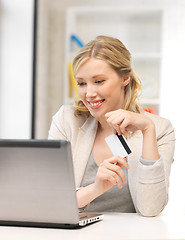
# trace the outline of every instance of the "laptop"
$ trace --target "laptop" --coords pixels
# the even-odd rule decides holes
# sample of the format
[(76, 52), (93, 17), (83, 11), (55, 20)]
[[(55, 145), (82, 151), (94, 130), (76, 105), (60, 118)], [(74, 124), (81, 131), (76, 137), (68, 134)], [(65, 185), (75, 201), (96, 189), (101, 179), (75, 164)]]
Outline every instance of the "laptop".
[(70, 143), (66, 141), (56, 140), (0, 140), (0, 225), (42, 227), (67, 228), (81, 227), (86, 225), (103, 219), (103, 215), (99, 213), (79, 213), (77, 204), (75, 183), (71, 147)]

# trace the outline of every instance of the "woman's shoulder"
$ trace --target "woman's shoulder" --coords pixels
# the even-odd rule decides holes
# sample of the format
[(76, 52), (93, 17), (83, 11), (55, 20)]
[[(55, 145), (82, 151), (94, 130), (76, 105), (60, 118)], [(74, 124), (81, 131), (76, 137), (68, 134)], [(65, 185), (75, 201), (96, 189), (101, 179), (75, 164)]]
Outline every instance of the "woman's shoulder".
[(76, 116), (75, 113), (75, 107), (72, 105), (62, 105), (53, 118), (57, 121), (62, 121), (63, 123), (64, 124), (70, 126), (78, 127), (78, 128), (82, 126), (86, 121), (88, 119), (87, 115)]
[(72, 105), (62, 105), (59, 109), (54, 116), (55, 117), (63, 118), (64, 117), (69, 120), (72, 119), (79, 119), (77, 120), (85, 119), (85, 117), (83, 116), (75, 116), (75, 107)]
[(74, 113), (75, 109), (73, 105), (62, 105), (59, 109), (57, 113), (54, 115), (58, 115), (65, 114), (65, 115), (73, 117), (74, 115)]

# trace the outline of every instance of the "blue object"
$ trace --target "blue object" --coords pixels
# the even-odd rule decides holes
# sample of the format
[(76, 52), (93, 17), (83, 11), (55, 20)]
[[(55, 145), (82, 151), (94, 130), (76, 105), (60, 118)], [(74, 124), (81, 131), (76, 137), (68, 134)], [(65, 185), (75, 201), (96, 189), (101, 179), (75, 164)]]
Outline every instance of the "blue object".
[(71, 35), (71, 40), (77, 43), (77, 44), (80, 48), (84, 46), (84, 45), (79, 38), (75, 35)]

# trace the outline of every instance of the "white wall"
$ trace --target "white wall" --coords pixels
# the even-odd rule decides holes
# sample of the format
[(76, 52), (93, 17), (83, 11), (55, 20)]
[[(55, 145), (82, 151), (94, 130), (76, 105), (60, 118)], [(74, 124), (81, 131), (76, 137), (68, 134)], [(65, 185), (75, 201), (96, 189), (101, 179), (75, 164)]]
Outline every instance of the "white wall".
[(1, 0), (0, 31), (0, 50), (1, 54), (0, 65), (0, 138), (30, 138), (31, 132), (31, 101), (32, 79), (32, 50), (33, 16), (33, 0)]
[(172, 212), (174, 214), (178, 212), (185, 214), (185, 172), (185, 155), (184, 153), (185, 149), (184, 145), (185, 129), (185, 117), (184, 106), (185, 102), (184, 98), (185, 94), (185, 77), (184, 73), (185, 63), (184, 59), (185, 53), (185, 1), (170, 1), (174, 3), (167, 6), (164, 17), (163, 47), (162, 81), (161, 86), (161, 115), (166, 118), (170, 119), (175, 129), (176, 138), (175, 159), (172, 169), (170, 181), (170, 194), (169, 203), (167, 206), (166, 211)]

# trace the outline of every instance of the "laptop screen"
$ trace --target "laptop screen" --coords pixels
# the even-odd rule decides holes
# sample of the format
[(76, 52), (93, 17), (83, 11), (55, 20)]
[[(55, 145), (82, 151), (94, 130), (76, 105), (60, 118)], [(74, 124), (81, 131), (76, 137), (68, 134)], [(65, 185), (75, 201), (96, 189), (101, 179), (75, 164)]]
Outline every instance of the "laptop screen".
[(77, 224), (79, 220), (76, 196), (71, 147), (70, 143), (66, 141), (50, 140), (0, 140), (0, 221), (13, 221), (54, 223)]

